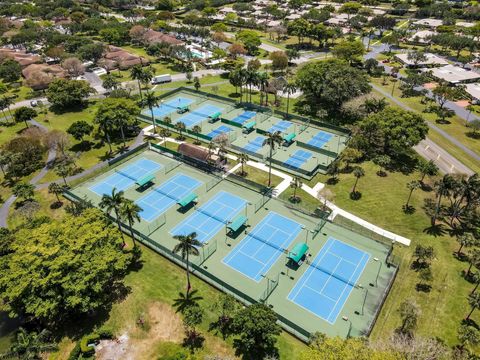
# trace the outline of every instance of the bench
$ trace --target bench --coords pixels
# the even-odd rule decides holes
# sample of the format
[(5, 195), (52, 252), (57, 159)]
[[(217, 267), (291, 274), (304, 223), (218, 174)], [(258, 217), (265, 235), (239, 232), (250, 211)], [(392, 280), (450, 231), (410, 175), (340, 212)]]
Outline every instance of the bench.
[(220, 119), (221, 117), (221, 112), (217, 112), (209, 116), (209, 123), (213, 123)]
[(176, 203), (182, 207), (182, 208), (187, 206), (193, 202), (194, 202), (197, 200), (198, 196), (194, 193), (190, 193), (190, 194), (181, 199)]
[(189, 111), (189, 106), (187, 105), (183, 106), (179, 106), (177, 109), (177, 113), (181, 114), (185, 113)]
[(256, 124), (256, 122), (255, 121), (251, 121), (247, 123), (248, 124), (243, 125), (243, 133), (245, 133), (247, 134), (251, 132)]
[(142, 188), (148, 184), (152, 183), (155, 178), (155, 176), (150, 174), (151, 175), (147, 175), (141, 178), (136, 181), (136, 185), (138, 185), (138, 187)]
[(294, 133), (289, 133), (291, 134), (287, 134), (283, 136), (283, 139), (286, 144), (291, 144), (295, 138), (296, 136), (296, 134)]
[(247, 221), (248, 220), (246, 216), (244, 215), (239, 215), (231, 221), (232, 222), (227, 225), (228, 230), (229, 228), (231, 232), (234, 233), (240, 229)]

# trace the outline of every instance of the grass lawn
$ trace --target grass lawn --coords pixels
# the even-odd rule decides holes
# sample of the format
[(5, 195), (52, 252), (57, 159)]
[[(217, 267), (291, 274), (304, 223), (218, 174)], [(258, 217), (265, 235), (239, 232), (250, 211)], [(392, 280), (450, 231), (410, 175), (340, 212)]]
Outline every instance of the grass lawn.
[[(441, 129), (445, 131), (464, 145), (476, 153), (480, 153), (480, 139), (475, 139), (467, 135), (471, 130), (465, 126), (465, 121), (457, 116), (448, 119), (451, 124), (440, 124), (436, 122), (437, 118), (435, 114), (422, 112), (427, 107), (420, 103), (421, 97), (401, 98), (401, 92), (398, 88), (398, 83), (396, 83), (396, 87), (394, 91), (394, 97), (422, 115), (426, 120)], [(480, 164), (468, 154), (433, 129), (430, 129), (428, 137), (446, 150), (467, 166), (476, 172), (480, 171)], [(382, 78), (371, 78), (372, 83), (382, 88), (390, 94), (392, 89), (392, 84), (389, 79), (387, 85), (382, 84)]]
[[(376, 176), (377, 167), (370, 162), (361, 165), (365, 171), (365, 177), (360, 178), (357, 189), (363, 194), (359, 201), (350, 200), (349, 193), (355, 181), (353, 174), (341, 174), (338, 184), (326, 186), (334, 193), (334, 202), (342, 208), (355, 214), (372, 223), (412, 240), (410, 247), (396, 246), (395, 252), (401, 259), (401, 268), (372, 333), (373, 339), (387, 339), (401, 322), (397, 311), (401, 302), (407, 299), (414, 299), (421, 308), (421, 314), (419, 318), (417, 334), (432, 337), (438, 337), (450, 345), (457, 344), (456, 331), (469, 308), (467, 296), (474, 286), (462, 278), (461, 274), (469, 265), (459, 261), (452, 254), (458, 247), (456, 240), (446, 234), (436, 237), (427, 234), (425, 230), (429, 225), (429, 219), (422, 209), (424, 198), (433, 197), (434, 193), (417, 190), (413, 193), (411, 204), (416, 208), (415, 214), (407, 215), (401, 209), (408, 196), (407, 182), (420, 178), (419, 174), (405, 175), (398, 173), (390, 173), (384, 178)], [(410, 268), (416, 244), (435, 247), (436, 256), (432, 264), (432, 269), (434, 278), (431, 291), (427, 293), (417, 291), (418, 274)], [(480, 323), (480, 312), (474, 312), (474, 321)], [(316, 180), (326, 182), (327, 176), (318, 176)]]
[[(246, 173), (245, 178), (253, 181), (263, 185), (268, 185), (268, 172), (259, 169), (249, 165), (244, 165), (244, 170)], [(272, 174), (271, 179), (271, 187), (275, 187), (284, 180), (280, 177), (276, 176)], [(241, 167), (239, 167), (235, 173), (240, 176), (241, 171)]]

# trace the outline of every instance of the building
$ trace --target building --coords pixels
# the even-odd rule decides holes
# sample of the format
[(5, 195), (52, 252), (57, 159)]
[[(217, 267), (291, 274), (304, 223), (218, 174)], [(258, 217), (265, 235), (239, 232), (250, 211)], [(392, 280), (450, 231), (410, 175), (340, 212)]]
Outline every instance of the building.
[(426, 60), (418, 62), (416, 65), (414, 61), (413, 61), (408, 58), (408, 53), (404, 53), (400, 54), (396, 54), (395, 57), (397, 59), (402, 63), (408, 67), (427, 67), (442, 66), (450, 64), (443, 58), (434, 54), (430, 53), (425, 53)]
[(415, 25), (419, 26), (428, 27), (434, 29), (443, 24), (443, 21), (438, 19), (432, 19), (429, 18), (425, 19), (421, 19), (414, 22), (412, 23)]
[(432, 76), (437, 79), (445, 81), (453, 85), (458, 84), (467, 83), (471, 83), (480, 80), (480, 73), (462, 68), (462, 67), (451, 65), (447, 65), (439, 68), (429, 69), (430, 70), (425, 69), (422, 71), (431, 71)]
[(149, 60), (139, 56), (130, 53), (121, 48), (113, 46), (108, 46), (102, 59), (99, 60), (98, 64), (108, 70), (112, 70), (118, 68), (121, 70), (125, 70), (130, 68), (136, 65), (145, 65), (149, 64)]
[(19, 50), (3, 47), (5, 48), (0, 48), (0, 61), (7, 59), (11, 59), (19, 63), (22, 68), (24, 68), (32, 64), (37, 64), (42, 62), (42, 57), (38, 55), (34, 54), (30, 54), (23, 50)]
[(22, 69), (22, 74), (24, 77), (28, 86), (35, 90), (41, 90), (46, 89), (53, 80), (57, 78), (65, 78), (66, 74), (65, 70), (59, 65), (36, 64), (32, 64)]
[(472, 98), (472, 103), (480, 105), (480, 83), (474, 83), (470, 84), (466, 84), (465, 86), (465, 90)]
[(165, 43), (171, 45), (183, 45), (184, 43), (183, 41), (179, 40), (172, 36), (165, 34), (161, 32), (155, 31), (151, 29), (148, 29), (143, 36), (144, 42), (148, 45), (156, 44), (161, 43)]
[(414, 33), (413, 34), (408, 40), (409, 42), (419, 44), (429, 44), (430, 42), (430, 38), (435, 35), (437, 35), (437, 32), (429, 30), (421, 30), (423, 31), (418, 31)]

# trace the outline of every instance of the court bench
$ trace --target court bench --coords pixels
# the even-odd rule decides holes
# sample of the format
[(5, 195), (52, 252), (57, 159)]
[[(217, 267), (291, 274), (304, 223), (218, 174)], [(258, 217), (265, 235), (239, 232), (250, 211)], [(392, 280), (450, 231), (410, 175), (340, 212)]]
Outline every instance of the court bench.
[(231, 221), (227, 226), (228, 229), (233, 233), (237, 232), (242, 226), (246, 224), (247, 220), (248, 220), (246, 216), (240, 214)]
[(139, 188), (143, 188), (152, 183), (155, 178), (155, 176), (150, 174), (151, 175), (147, 175), (137, 180), (135, 183)]
[(190, 194), (181, 199), (177, 202), (178, 205), (183, 208), (189, 205), (194, 202), (198, 199), (198, 196), (194, 193), (190, 193)]

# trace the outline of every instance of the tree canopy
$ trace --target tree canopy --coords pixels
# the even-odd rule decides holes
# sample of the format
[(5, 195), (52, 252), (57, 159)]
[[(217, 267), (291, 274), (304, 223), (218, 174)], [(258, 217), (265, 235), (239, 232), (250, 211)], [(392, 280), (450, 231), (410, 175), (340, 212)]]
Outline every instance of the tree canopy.
[(366, 74), (362, 71), (352, 67), (342, 60), (334, 59), (325, 61), (309, 63), (301, 68), (297, 74), (297, 85), (304, 93), (311, 104), (315, 104), (328, 110), (334, 112), (338, 111), (343, 103), (353, 98), (370, 92), (371, 90)]
[(64, 109), (70, 107), (77, 107), (81, 105), (89, 95), (95, 92), (86, 81), (81, 80), (77, 80), (55, 79), (49, 86), (46, 92), (47, 99), (54, 107), (58, 107), (60, 109)]
[(0, 279), (0, 291), (2, 302), (2, 309), (8, 312), (10, 316), (31, 316), (45, 323), (57, 323), (69, 316), (89, 313), (111, 303), (112, 297), (121, 284), (122, 279), (132, 259), (132, 255), (121, 250), (122, 241), (118, 230), (106, 220), (102, 213), (96, 209), (87, 209), (78, 217), (68, 215), (60, 221), (50, 221), (32, 229), (21, 229), (14, 234), (15, 239), (10, 246), (11, 252), (0, 258), (0, 265), (2, 272)]

